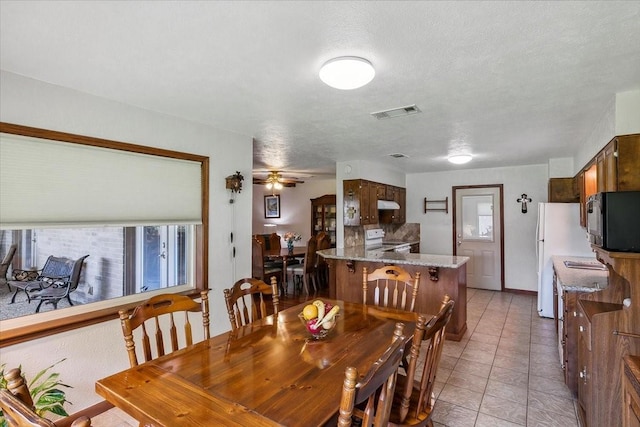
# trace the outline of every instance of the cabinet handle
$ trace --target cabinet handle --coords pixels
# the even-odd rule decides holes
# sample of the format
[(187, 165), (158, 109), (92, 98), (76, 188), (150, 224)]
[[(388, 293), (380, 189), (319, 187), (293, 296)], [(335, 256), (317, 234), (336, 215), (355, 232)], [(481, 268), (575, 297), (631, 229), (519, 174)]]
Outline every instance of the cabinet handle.
[(587, 381), (587, 375), (586, 366), (579, 372), (579, 376), (582, 380), (583, 378), (584, 383), (588, 382)]

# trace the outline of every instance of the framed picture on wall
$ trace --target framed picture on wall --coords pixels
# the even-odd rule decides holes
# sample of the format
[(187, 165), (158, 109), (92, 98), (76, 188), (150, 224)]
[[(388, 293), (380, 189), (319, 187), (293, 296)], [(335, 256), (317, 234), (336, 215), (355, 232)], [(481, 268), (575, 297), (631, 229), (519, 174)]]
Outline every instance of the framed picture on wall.
[(269, 195), (264, 197), (264, 206), (265, 218), (280, 218), (280, 195)]

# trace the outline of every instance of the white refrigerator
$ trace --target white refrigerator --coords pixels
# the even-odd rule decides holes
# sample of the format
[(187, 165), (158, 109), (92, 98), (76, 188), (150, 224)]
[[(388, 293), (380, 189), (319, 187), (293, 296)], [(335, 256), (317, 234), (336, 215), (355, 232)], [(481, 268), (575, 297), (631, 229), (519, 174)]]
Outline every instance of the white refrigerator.
[(587, 237), (586, 230), (580, 226), (580, 212), (578, 203), (538, 203), (537, 239), (537, 255), (538, 269), (537, 273), (538, 285), (538, 312), (541, 317), (554, 317), (553, 308), (553, 273), (552, 256), (557, 255), (595, 258)]

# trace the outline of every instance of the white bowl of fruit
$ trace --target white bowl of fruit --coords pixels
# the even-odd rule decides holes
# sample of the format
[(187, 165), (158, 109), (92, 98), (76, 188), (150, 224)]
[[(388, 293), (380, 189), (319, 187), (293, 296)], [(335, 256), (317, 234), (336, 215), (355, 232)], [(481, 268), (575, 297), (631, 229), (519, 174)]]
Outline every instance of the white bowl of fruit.
[(326, 303), (318, 299), (306, 305), (298, 316), (307, 330), (311, 335), (313, 339), (317, 340), (325, 338), (330, 331), (336, 326), (336, 318), (340, 310), (339, 306), (334, 306), (330, 303)]

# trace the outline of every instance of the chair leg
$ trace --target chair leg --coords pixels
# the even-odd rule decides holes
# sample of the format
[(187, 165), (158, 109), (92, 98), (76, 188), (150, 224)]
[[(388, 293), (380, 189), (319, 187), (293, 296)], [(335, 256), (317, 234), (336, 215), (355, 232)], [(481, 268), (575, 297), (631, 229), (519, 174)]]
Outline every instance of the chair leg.
[(38, 313), (39, 313), (39, 311), (41, 307), (42, 303), (43, 305), (44, 300), (40, 300), (40, 301), (37, 307), (35, 312)]
[(303, 273), (303, 283), (305, 291), (307, 295), (310, 295), (309, 290), (308, 277), (309, 275), (305, 273), (304, 275)]
[[(11, 300), (11, 304), (15, 303), (15, 299), (17, 295), (21, 289), (20, 288), (16, 288), (16, 290)], [(29, 300), (29, 297), (27, 293), (27, 297)], [(26, 294), (26, 291), (25, 292)]]
[(70, 295), (67, 295), (68, 303), (69, 301), (70, 306), (73, 306), (73, 304), (70, 298)]

